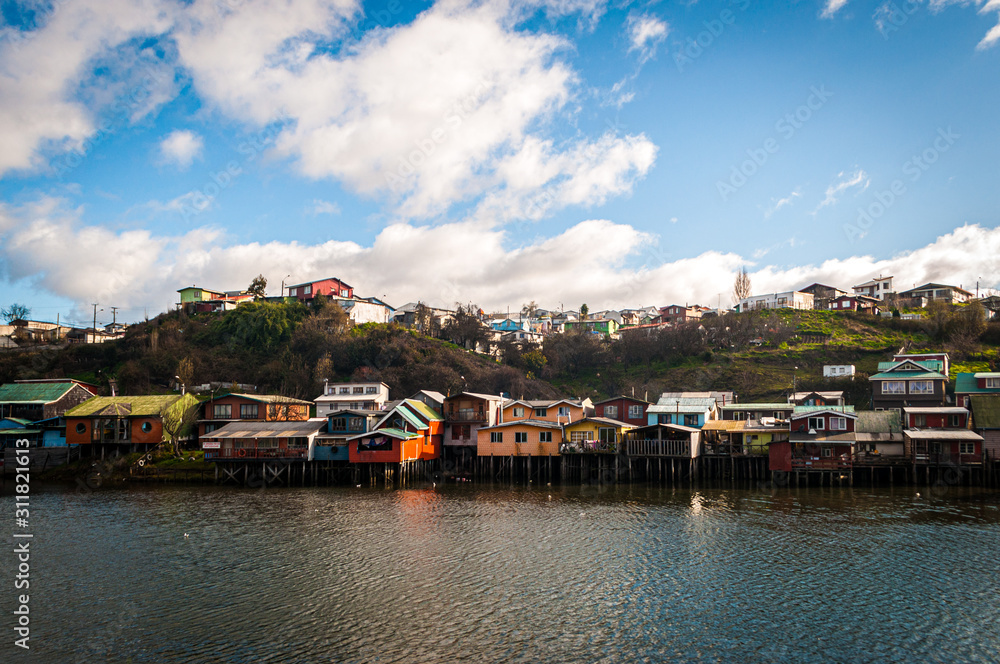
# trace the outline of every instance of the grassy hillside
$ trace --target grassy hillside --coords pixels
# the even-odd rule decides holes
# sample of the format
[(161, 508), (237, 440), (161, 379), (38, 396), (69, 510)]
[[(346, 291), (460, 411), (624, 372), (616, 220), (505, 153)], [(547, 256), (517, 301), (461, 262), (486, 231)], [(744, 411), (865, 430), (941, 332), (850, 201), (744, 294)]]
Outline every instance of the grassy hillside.
[[(445, 340), (427, 337), (392, 325), (349, 326), (341, 310), (332, 307), (314, 311), (298, 304), (258, 303), (223, 314), (186, 315), (175, 311), (131, 327), (123, 340), (107, 344), (37, 349), (0, 355), (0, 383), (15, 379), (70, 376), (107, 386), (109, 377), (117, 380), (120, 394), (165, 393), (176, 375), (189, 385), (216, 381), (256, 385), (259, 392), (273, 392), (310, 400), (320, 393), (323, 380), (382, 380), (392, 387), (392, 399), (408, 396), (423, 388), (452, 393), (463, 390), (536, 398), (561, 396), (603, 398), (624, 392), (654, 401), (661, 391), (733, 389), (741, 400), (783, 400), (795, 384), (798, 389), (844, 389), (858, 408), (868, 407), (870, 387), (866, 378), (896, 351), (949, 350), (954, 360), (953, 372), (983, 370), (997, 366), (1000, 324), (963, 326), (964, 311), (931, 312), (927, 320), (878, 319), (858, 314), (816, 311), (733, 314), (694, 325), (611, 341), (580, 333), (550, 336), (543, 349), (506, 346), (502, 363), (465, 350)], [(858, 373), (855, 380), (824, 381), (821, 370), (825, 364), (854, 364)]]

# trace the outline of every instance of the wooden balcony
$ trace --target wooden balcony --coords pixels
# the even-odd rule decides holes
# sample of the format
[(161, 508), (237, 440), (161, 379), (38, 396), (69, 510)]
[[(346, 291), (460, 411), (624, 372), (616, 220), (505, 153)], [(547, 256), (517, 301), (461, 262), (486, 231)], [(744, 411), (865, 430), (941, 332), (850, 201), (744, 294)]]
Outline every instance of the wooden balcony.
[(459, 410), (461, 411), (450, 412), (445, 415), (446, 422), (450, 423), (455, 422), (484, 422), (488, 421), (488, 414), (484, 411), (469, 411)]
[(849, 470), (853, 467), (852, 458), (830, 457), (793, 457), (791, 460), (791, 466), (793, 470)]
[(630, 456), (670, 457), (691, 458), (691, 444), (689, 439), (681, 440), (667, 440), (645, 439), (643, 440), (628, 440), (625, 444), (625, 452)]

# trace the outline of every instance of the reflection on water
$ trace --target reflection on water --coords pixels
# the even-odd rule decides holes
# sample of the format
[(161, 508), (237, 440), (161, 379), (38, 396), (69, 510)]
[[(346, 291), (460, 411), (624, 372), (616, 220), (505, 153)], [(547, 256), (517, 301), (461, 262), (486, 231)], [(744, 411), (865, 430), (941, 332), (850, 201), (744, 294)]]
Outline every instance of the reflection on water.
[[(96, 492), (85, 495), (52, 491), (33, 496), (32, 650), (26, 662), (247, 662), (605, 662), (998, 661), (1000, 650), (1000, 573), (995, 559), (1000, 539), (1000, 500), (995, 494), (956, 491), (944, 499), (917, 498), (913, 489), (855, 490), (834, 488), (769, 492), (745, 490), (698, 491), (635, 487), (598, 491), (592, 487), (534, 490), (455, 487), (403, 490), (337, 489), (244, 490), (209, 487)], [(4, 587), (12, 588), (10, 559), (2, 562)], [(15, 661), (21, 654), (5, 646), (3, 661)]]

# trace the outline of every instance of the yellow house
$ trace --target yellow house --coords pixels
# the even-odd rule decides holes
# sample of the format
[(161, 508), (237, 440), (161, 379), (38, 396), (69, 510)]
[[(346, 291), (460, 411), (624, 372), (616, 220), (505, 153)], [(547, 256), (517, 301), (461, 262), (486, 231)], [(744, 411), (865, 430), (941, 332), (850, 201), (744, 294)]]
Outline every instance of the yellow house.
[(558, 423), (540, 420), (526, 420), (510, 421), (489, 427), (480, 428), (477, 433), (477, 456), (558, 456), (563, 439), (562, 426)]
[(572, 451), (615, 451), (622, 438), (622, 433), (636, 428), (635, 426), (614, 419), (599, 417), (587, 417), (564, 426), (563, 432), (566, 440)]
[(565, 424), (579, 420), (592, 412), (593, 408), (589, 399), (578, 401), (562, 399), (558, 400), (512, 400), (504, 403), (502, 421), (525, 420), (544, 421)]

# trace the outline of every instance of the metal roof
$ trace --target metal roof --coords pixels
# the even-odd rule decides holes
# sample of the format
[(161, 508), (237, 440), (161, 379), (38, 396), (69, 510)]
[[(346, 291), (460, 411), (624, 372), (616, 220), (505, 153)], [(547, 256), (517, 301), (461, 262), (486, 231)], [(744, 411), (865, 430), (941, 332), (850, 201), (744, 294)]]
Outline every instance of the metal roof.
[(716, 406), (716, 399), (711, 397), (670, 397), (662, 396), (657, 403), (647, 408), (647, 413), (702, 413)]
[(201, 436), (202, 439), (234, 439), (245, 438), (249, 439), (309, 437), (317, 433), (326, 423), (325, 419), (316, 418), (304, 421), (278, 422), (261, 422), (257, 421), (241, 422), (232, 422), (214, 431)]
[(920, 414), (940, 414), (944, 415), (957, 414), (967, 414), (968, 410), (963, 407), (922, 407), (908, 406), (903, 409), (905, 413)]
[(229, 397), (238, 397), (247, 399), (253, 401), (268, 403), (275, 403), (312, 406), (312, 402), (279, 395), (263, 395), (240, 393), (235, 393), (221, 395), (207, 401), (206, 403), (212, 401)]
[[(855, 426), (856, 433), (869, 435), (884, 434), (901, 434), (902, 430), (901, 417), (897, 410), (885, 410), (883, 411), (864, 411), (857, 413), (857, 418)], [(859, 434), (858, 440), (862, 440)]]
[(1000, 396), (994, 395), (973, 395), (970, 400), (971, 409), (973, 414), (973, 423), (976, 429), (1000, 429)]
[(886, 371), (870, 376), (868, 380), (900, 380), (927, 379), (948, 380), (948, 378), (941, 373), (929, 371), (925, 372), (918, 372), (904, 371), (898, 372)]
[(420, 437), (420, 434), (408, 432), (394, 428), (385, 428), (374, 430), (360, 434), (353, 435), (344, 440), (351, 441), (366, 437), (383, 436), (391, 437), (403, 440), (407, 440)]
[(58, 400), (75, 387), (76, 383), (67, 381), (58, 383), (11, 383), (0, 385), (0, 403), (37, 404), (44, 404), (53, 402)]
[(571, 427), (581, 423), (592, 422), (623, 428), (635, 428), (636, 425), (610, 418), (591, 416), (593, 417), (587, 417), (565, 424), (565, 427)]
[(749, 411), (754, 410), (791, 410), (794, 408), (793, 404), (778, 402), (764, 402), (760, 403), (741, 403), (721, 405), (719, 407), (724, 410), (729, 411), (740, 411), (745, 410)]
[(480, 431), (513, 426), (521, 425), (538, 427), (542, 428), (561, 429), (563, 425), (559, 423), (549, 421), (529, 419), (521, 419), (519, 420), (514, 420), (498, 424), (488, 427), (480, 427)]
[(728, 432), (741, 431), (747, 428), (747, 421), (743, 420), (713, 420), (706, 422), (702, 428), (702, 431), (724, 431)]
[(856, 437), (854, 432), (841, 433), (828, 435), (822, 434), (806, 434), (790, 432), (789, 441), (793, 443), (816, 443), (837, 444), (852, 443), (856, 441)]
[(904, 430), (905, 437), (916, 440), (938, 440), (961, 441), (983, 441), (982, 436), (970, 430), (962, 429), (922, 429), (918, 430)]

